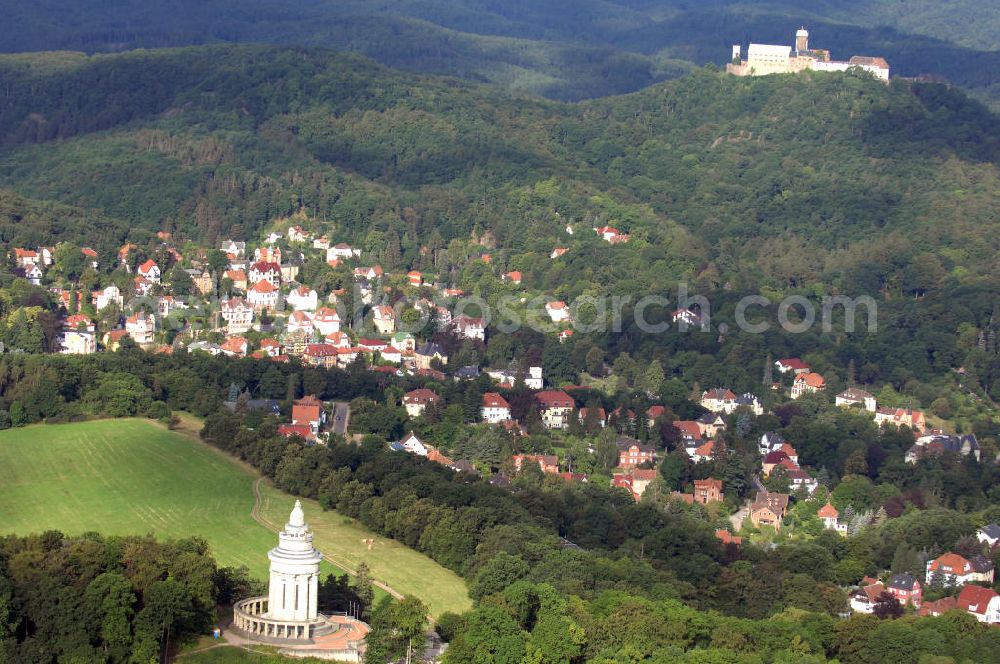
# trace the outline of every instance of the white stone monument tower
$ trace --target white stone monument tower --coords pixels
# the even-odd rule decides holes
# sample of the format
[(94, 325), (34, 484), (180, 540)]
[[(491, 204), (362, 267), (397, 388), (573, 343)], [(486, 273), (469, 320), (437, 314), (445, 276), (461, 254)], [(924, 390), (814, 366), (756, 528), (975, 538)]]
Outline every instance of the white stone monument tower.
[(279, 534), (279, 544), (268, 553), (270, 564), (269, 598), (267, 616), (276, 620), (287, 621), (311, 621), (317, 618), (317, 595), (322, 555), (313, 546), (313, 536), (306, 525), (300, 501), (296, 500), (294, 507), (284, 528)]
[(279, 544), (268, 553), (270, 564), (269, 595), (238, 601), (234, 607), (234, 627), (265, 642), (278, 643), (293, 641), (309, 641), (337, 629), (338, 625), (330, 623), (328, 617), (318, 613), (318, 587), (322, 554), (313, 547), (313, 536), (305, 522), (301, 503), (297, 500), (284, 529), (278, 534)]

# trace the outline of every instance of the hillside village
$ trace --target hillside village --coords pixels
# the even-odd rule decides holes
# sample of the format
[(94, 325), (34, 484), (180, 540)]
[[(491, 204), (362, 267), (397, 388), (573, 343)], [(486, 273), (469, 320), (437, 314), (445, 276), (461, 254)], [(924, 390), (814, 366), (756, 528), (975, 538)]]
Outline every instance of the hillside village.
[[(801, 464), (795, 442), (772, 430), (759, 434), (757, 467), (746, 469), (747, 498), (725, 495), (728, 481), (712, 476), (727, 463), (726, 429), (771, 414), (771, 404), (802, 401), (816, 395), (828, 400), (826, 379), (798, 357), (771, 361), (760, 395), (716, 386), (691, 396), (702, 414), (683, 420), (651, 390), (636, 404), (608, 408), (595, 387), (554, 382), (545, 375), (543, 358), (494, 368), (482, 362), (491, 331), (484, 318), (450, 313), (466, 291), (415, 270), (385, 271), (371, 255), (345, 242), (333, 242), (293, 224), (256, 246), (229, 239), (210, 249), (176, 245), (168, 234), (160, 234), (157, 247), (143, 249), (131, 243), (120, 248), (109, 276), (97, 278), (94, 271), (101, 259), (91, 248), (12, 248), (11, 274), (47, 291), (62, 312), (59, 353), (72, 354), (114, 352), (127, 340), (153, 354), (196, 353), (384, 374), (387, 386), (397, 380), (421, 385), (406, 391), (390, 388), (386, 406), (402, 409), (404, 437), (388, 442), (389, 450), (414, 455), (509, 489), (530, 469), (568, 483), (608, 483), (640, 503), (649, 497), (699, 507), (729, 523), (715, 532), (724, 546), (740, 547), (746, 537), (761, 541), (804, 534), (802, 516), (846, 538), (887, 519), (886, 510), (868, 511), (840, 500), (835, 508), (826, 470)], [(344, 410), (308, 394), (288, 404), (245, 392), (234, 383), (225, 406), (235, 412), (254, 412), (279, 418), (278, 433), (291, 441), (325, 445), (343, 438), (361, 440), (377, 406), (356, 403)], [(953, 552), (927, 562), (926, 574), (898, 574), (884, 581), (867, 578), (849, 598), (852, 611), (873, 612), (883, 592), (924, 613), (944, 610), (955, 601), (982, 620), (997, 622), (992, 600), (976, 603), (966, 590), (942, 604), (920, 602), (921, 583), (963, 585), (972, 580), (992, 582), (993, 564), (980, 554), (967, 559)], [(932, 426), (922, 410), (879, 405), (877, 396), (854, 384), (833, 395), (833, 406), (869, 418), (876, 427), (908, 432), (907, 465), (948, 454), (981, 458), (983, 450), (974, 434), (947, 433)], [(489, 428), (500, 433), (475, 454), (441, 435), (441, 423), (451, 420)], [(573, 311), (565, 302), (543, 295), (550, 336), (560, 345), (573, 335)], [(702, 318), (697, 308), (672, 311), (671, 322), (699, 328)], [(663, 481), (664, 467), (680, 464), (689, 479), (670, 489)], [(592, 230), (609, 245), (627, 242), (628, 235), (606, 225)], [(498, 275), (514, 293), (531, 294), (519, 271)], [(66, 288), (66, 275), (74, 271), (87, 288)], [(572, 441), (584, 439), (587, 458), (580, 458)], [(427, 322), (414, 333), (403, 331), (422, 316)], [(557, 260), (571, 249), (557, 246), (549, 260)], [(477, 259), (489, 271), (492, 255), (484, 252)], [(548, 432), (547, 449), (536, 449), (541, 433)]]

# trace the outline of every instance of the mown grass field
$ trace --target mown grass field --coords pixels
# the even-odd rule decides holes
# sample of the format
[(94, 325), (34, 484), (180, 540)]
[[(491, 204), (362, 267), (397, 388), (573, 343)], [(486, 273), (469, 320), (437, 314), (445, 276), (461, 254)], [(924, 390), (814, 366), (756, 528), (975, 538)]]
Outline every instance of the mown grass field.
[[(275, 534), (251, 518), (257, 476), (251, 469), (206, 444), (144, 420), (130, 419), (25, 427), (0, 432), (0, 533), (26, 534), (54, 528), (73, 535), (89, 531), (120, 535), (152, 533), (161, 538), (196, 536), (205, 538), (220, 565), (246, 565), (256, 577), (267, 578), (267, 551), (276, 544)], [(328, 558), (325, 571), (339, 573), (365, 560), (375, 577), (403, 594), (415, 594), (427, 603), (435, 616), (447, 610), (462, 611), (470, 605), (463, 580), (420, 553), (380, 537), (332, 512), (323, 513), (315, 502), (305, 502), (306, 518), (316, 534), (316, 545)], [(261, 482), (261, 514), (270, 524), (283, 525), (295, 499)], [(371, 552), (362, 539), (375, 539)]]

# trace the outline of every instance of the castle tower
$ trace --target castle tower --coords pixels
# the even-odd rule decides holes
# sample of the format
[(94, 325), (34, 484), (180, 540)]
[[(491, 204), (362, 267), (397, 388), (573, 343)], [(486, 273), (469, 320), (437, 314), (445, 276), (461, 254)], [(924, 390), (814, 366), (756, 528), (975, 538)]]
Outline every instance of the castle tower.
[(809, 34), (803, 25), (796, 33), (795, 50), (800, 53), (806, 52), (809, 50), (808, 43)]
[(270, 582), (266, 618), (284, 621), (312, 621), (317, 619), (317, 597), (320, 563), (323, 557), (313, 546), (313, 536), (306, 525), (300, 501), (296, 500), (294, 507), (284, 528), (279, 534), (279, 545), (268, 553), (270, 561)]

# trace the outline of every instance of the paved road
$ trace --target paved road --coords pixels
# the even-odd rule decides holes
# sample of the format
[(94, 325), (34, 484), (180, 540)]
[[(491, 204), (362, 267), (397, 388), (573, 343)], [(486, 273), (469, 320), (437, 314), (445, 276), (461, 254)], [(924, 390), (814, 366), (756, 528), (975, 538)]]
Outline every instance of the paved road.
[(346, 436), (346, 434), (349, 422), (350, 412), (349, 404), (346, 402), (334, 402), (333, 407), (333, 411), (332, 432), (337, 434)]

